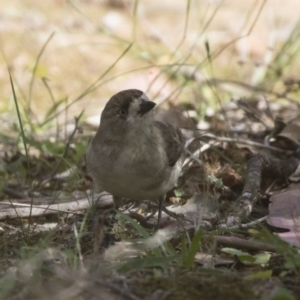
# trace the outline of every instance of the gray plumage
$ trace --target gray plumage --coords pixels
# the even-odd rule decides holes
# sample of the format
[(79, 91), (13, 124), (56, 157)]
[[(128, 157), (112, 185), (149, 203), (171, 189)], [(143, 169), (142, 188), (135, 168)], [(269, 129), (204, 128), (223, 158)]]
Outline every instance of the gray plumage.
[(179, 129), (170, 124), (154, 121), (152, 109), (156, 104), (148, 100), (147, 96), (142, 91), (136, 90), (126, 90), (118, 93), (111, 98), (106, 105), (103, 111), (99, 128), (95, 136), (89, 145), (86, 156), (87, 169), (94, 182), (99, 188), (108, 192), (117, 197), (126, 198), (137, 201), (161, 197), (174, 187), (179, 176), (184, 157), (184, 139)]

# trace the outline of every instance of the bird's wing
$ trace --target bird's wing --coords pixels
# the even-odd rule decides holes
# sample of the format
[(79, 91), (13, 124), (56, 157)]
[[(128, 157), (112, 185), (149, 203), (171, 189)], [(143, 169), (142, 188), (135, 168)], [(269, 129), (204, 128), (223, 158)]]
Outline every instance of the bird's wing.
[(165, 123), (157, 121), (156, 120), (155, 125), (161, 132), (162, 133), (165, 144), (165, 149), (167, 154), (169, 165), (170, 166), (174, 166), (178, 160), (179, 160), (183, 153), (185, 140), (179, 128), (176, 127), (168, 123)]

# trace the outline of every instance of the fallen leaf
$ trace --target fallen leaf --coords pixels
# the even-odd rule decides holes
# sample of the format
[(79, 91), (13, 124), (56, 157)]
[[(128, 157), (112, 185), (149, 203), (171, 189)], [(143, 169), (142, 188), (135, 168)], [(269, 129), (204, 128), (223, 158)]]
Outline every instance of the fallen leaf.
[(283, 130), (276, 136), (278, 137), (282, 137), (287, 139), (293, 142), (299, 146), (300, 144), (300, 126), (296, 124), (292, 123), (288, 124), (287, 124)]
[(256, 273), (252, 274), (249, 275), (244, 278), (244, 279), (249, 280), (266, 279), (267, 279), (271, 278), (273, 271), (271, 270), (263, 270), (265, 271), (260, 271)]
[(270, 198), (271, 202), (269, 206), (269, 215), (267, 219), (268, 224), (275, 227), (283, 228), (289, 230), (288, 232), (278, 233), (278, 236), (283, 240), (295, 246), (300, 247), (300, 184), (295, 184), (290, 186), (290, 188), (283, 192), (274, 195)]

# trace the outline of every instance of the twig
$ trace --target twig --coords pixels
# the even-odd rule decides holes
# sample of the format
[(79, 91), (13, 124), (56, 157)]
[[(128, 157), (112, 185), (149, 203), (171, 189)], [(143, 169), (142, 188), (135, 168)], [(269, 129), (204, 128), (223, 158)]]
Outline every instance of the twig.
[(282, 149), (255, 142), (250, 141), (245, 139), (237, 138), (219, 137), (216, 136), (212, 134), (207, 134), (205, 136), (221, 142), (230, 142), (239, 144), (243, 144), (256, 147), (259, 148), (267, 149), (269, 150), (277, 153), (289, 155), (293, 153), (292, 151), (282, 150)]
[(53, 214), (61, 212), (62, 213), (70, 213), (77, 214), (78, 211), (86, 209), (94, 205), (101, 208), (106, 208), (112, 205), (113, 201), (111, 195), (106, 193), (101, 193), (100, 195), (96, 195), (92, 200), (87, 198), (65, 203), (46, 205), (35, 205), (16, 203), (0, 202), (0, 208), (2, 204), (3, 205), (12, 207), (14, 208), (10, 208), (0, 209), (0, 219), (10, 218), (25, 217), (29, 217), (31, 209), (31, 216), (37, 216)]
[(248, 223), (240, 224), (229, 227), (226, 228), (228, 229), (245, 229), (253, 227), (263, 222), (267, 219), (268, 216), (265, 216), (261, 218)]
[(227, 217), (225, 221), (226, 222), (222, 221), (221, 227), (232, 227), (240, 223), (242, 218), (249, 216), (252, 211), (254, 205), (260, 197), (260, 188), (262, 177), (263, 172), (267, 172), (273, 176), (280, 178), (287, 178), (291, 176), (296, 171), (300, 164), (300, 160), (296, 158), (290, 158), (281, 160), (276, 158), (263, 156), (263, 155), (258, 154), (251, 156), (247, 163), (247, 171), (246, 182), (241, 195), (238, 200), (238, 204), (234, 207), (233, 211)]
[(255, 240), (247, 240), (235, 237), (221, 236), (204, 236), (203, 239), (209, 241), (216, 242), (218, 246), (219, 245), (230, 247), (233, 247), (239, 249), (244, 249), (252, 251), (259, 251), (276, 252), (279, 250), (276, 247), (268, 243)]
[(145, 228), (152, 229), (156, 228), (155, 227), (155, 225), (147, 222), (145, 217), (142, 215), (135, 212), (129, 212), (129, 216), (133, 219), (140, 223), (141, 226)]
[(28, 197), (22, 192), (20, 192), (10, 188), (4, 188), (3, 187), (2, 192), (5, 194), (16, 199), (28, 199)]

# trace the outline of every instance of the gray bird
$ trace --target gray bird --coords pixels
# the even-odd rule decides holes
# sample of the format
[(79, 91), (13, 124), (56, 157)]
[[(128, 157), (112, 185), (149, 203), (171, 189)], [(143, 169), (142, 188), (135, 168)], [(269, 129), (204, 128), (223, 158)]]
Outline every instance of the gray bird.
[(161, 205), (166, 193), (175, 186), (179, 176), (185, 155), (184, 148), (185, 140), (180, 130), (171, 124), (155, 121), (153, 115), (153, 109), (156, 104), (148, 99), (142, 91), (134, 89), (122, 91), (114, 95), (107, 103), (102, 113), (100, 125), (96, 134), (88, 147), (86, 157), (87, 171), (98, 188), (112, 194), (116, 208), (121, 204), (120, 200), (124, 198), (139, 202), (143, 200), (159, 199)]

